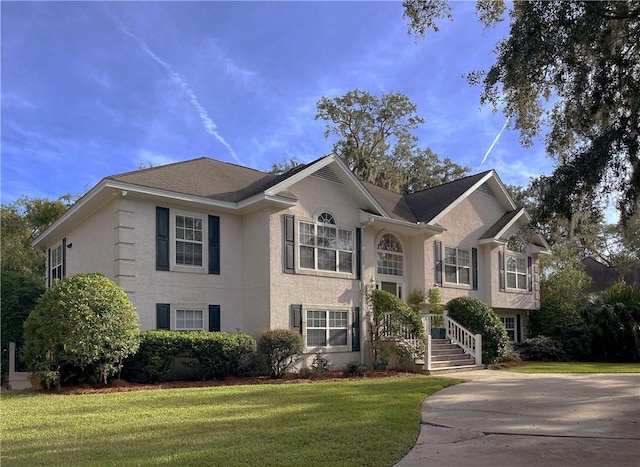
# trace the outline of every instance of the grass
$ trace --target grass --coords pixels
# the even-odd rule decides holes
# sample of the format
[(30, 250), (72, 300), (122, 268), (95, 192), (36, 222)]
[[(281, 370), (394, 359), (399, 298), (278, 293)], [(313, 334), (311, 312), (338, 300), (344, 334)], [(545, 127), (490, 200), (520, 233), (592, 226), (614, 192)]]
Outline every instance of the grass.
[(525, 363), (521, 365), (509, 368), (507, 370), (522, 373), (640, 373), (640, 364), (636, 363), (624, 363), (572, 362), (536, 362), (534, 363)]
[(309, 465), (320, 466), (391, 466), (408, 452), (419, 434), (420, 404), (426, 396), (460, 381), (428, 375), (307, 384), (256, 385), (138, 391), (105, 394), (73, 395), (46, 394), (24, 391), (2, 394), (2, 464), (14, 466), (27, 465), (170, 465), (281, 466)]

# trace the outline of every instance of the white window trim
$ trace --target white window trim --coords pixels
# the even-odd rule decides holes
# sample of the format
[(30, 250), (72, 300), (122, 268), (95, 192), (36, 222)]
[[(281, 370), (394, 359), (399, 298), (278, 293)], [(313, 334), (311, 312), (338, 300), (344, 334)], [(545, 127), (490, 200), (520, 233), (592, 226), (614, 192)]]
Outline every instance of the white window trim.
[[(170, 271), (207, 273), (208, 255), (208, 218), (207, 214), (172, 209), (170, 212), (170, 240), (171, 244), (170, 251)], [(176, 216), (182, 216), (198, 218), (202, 220), (202, 266), (176, 264), (176, 243), (178, 239), (176, 237)]]
[[(170, 304), (170, 311), (171, 315), (170, 318), (172, 325), (171, 329), (178, 331), (196, 331), (200, 330), (207, 331), (209, 328), (209, 320), (208, 305), (203, 304), (199, 303), (180, 303), (176, 304)], [(179, 328), (177, 325), (177, 315), (179, 310), (195, 310), (202, 311), (203, 316), (202, 329)]]
[[(472, 276), (473, 272), (472, 270), (473, 266), (472, 261), (472, 248), (470, 248), (459, 246), (446, 245), (442, 244), (442, 277), (443, 285), (451, 285), (459, 287), (471, 288), (473, 279)], [(456, 250), (456, 264), (458, 260), (458, 251), (463, 250), (468, 253), (469, 261), (468, 266), (463, 266), (448, 264), (446, 261), (447, 257), (446, 252), (447, 248)], [(447, 281), (446, 267), (448, 266), (456, 266), (456, 282)], [(459, 268), (467, 268), (469, 271), (469, 283), (463, 283), (459, 281)]]
[[(406, 266), (405, 257), (405, 249), (403, 244), (399, 236), (394, 233), (390, 232), (381, 232), (377, 239), (375, 244), (376, 248), (376, 271), (379, 276), (390, 278), (396, 278), (393, 280), (385, 280), (385, 282), (398, 282), (399, 285), (401, 281), (397, 279), (405, 277), (404, 271)], [(402, 274), (400, 275), (386, 274), (379, 272), (378, 260), (380, 253), (385, 253), (402, 257)], [(398, 242), (402, 251), (400, 252), (396, 252), (385, 250), (380, 250), (378, 246), (383, 236), (392, 235)]]
[[(346, 352), (352, 350), (352, 312), (355, 308), (349, 307), (332, 306), (322, 305), (303, 305), (302, 310), (302, 316), (303, 326), (302, 333), (305, 349), (305, 353), (324, 352), (322, 353), (341, 352)], [(347, 345), (339, 346), (307, 346), (307, 311), (323, 311), (327, 312), (331, 311), (338, 311), (347, 313), (347, 324), (346, 328), (347, 332)], [(324, 329), (328, 329), (328, 322), (329, 318), (327, 313), (327, 327)]]
[[(309, 219), (303, 218), (297, 219), (297, 227), (295, 239), (296, 257), (297, 268), (303, 273), (308, 273), (320, 275), (335, 275), (341, 277), (354, 276), (356, 265), (356, 233), (354, 228), (342, 226), (336, 222), (336, 224), (328, 224), (320, 223), (316, 220), (320, 215), (326, 212), (332, 216), (335, 221), (335, 217), (329, 210), (323, 210), (313, 219)], [(314, 226), (314, 239), (317, 238), (317, 226), (336, 228), (336, 249), (319, 247), (322, 249), (331, 250), (336, 252), (336, 269), (332, 270), (318, 269), (318, 246), (316, 241), (314, 246), (301, 244), (300, 237), (302, 231), (301, 224), (308, 224)], [(302, 256), (300, 252), (302, 247), (314, 248), (314, 268), (303, 267), (301, 263)], [(340, 252), (351, 253), (351, 271), (346, 272), (339, 270), (339, 256)], [(351, 250), (344, 250), (339, 248), (339, 235), (340, 231), (348, 231), (351, 235)]]
[[(61, 241), (60, 243), (50, 249), (51, 264), (49, 264), (49, 271), (51, 282), (55, 279), (62, 279), (63, 269), (63, 246)], [(59, 255), (58, 262), (54, 263), (53, 259), (56, 251), (58, 251), (58, 257)], [(57, 274), (57, 277), (54, 277), (54, 271), (59, 269), (59, 274)]]
[[(527, 256), (516, 252), (511, 251), (507, 251), (504, 255), (504, 282), (505, 290), (515, 292), (524, 293), (528, 293), (529, 289), (529, 271), (528, 260)], [(507, 265), (510, 257), (516, 258), (516, 271), (509, 271)], [(524, 260), (524, 273), (520, 272), (517, 272), (517, 263), (518, 259)], [(509, 287), (509, 282), (508, 278), (510, 274), (515, 275), (516, 279), (516, 287)], [(522, 276), (523, 274), (525, 278), (525, 287), (521, 288), (517, 287), (518, 281), (518, 276)]]
[[(499, 315), (499, 317), (501, 321), (507, 330), (507, 331), (512, 330), (513, 332), (513, 339), (511, 339), (511, 342), (516, 342), (517, 336), (517, 320), (516, 315)], [(507, 319), (512, 317), (513, 321), (513, 328), (507, 328), (506, 325), (506, 319)]]

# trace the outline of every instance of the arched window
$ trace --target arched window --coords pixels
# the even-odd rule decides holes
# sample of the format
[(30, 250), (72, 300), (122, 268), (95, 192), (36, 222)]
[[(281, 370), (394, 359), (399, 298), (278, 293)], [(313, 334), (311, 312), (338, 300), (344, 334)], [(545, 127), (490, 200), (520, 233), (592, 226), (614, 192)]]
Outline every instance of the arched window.
[(391, 234), (384, 234), (379, 240), (377, 246), (377, 270), (378, 274), (398, 276), (403, 276), (403, 250), (398, 238)]
[(353, 252), (354, 240), (353, 231), (336, 227), (336, 221), (333, 215), (327, 212), (323, 212), (316, 217), (316, 223), (300, 222), (300, 268), (351, 273), (353, 268)]

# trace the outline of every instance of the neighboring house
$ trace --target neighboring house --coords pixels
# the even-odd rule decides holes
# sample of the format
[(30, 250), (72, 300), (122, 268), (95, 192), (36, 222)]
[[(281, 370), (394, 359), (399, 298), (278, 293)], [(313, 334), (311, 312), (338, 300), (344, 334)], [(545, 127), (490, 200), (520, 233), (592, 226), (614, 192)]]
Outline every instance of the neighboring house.
[(365, 334), (366, 292), (376, 286), (404, 298), (415, 288), (427, 292), (435, 285), (440, 286), (444, 302), (462, 295), (478, 298), (493, 308), (505, 324), (512, 340), (519, 341), (526, 337), (527, 313), (539, 307), (538, 256), (549, 252), (543, 237), (536, 236), (510, 251), (510, 239), (530, 220), (526, 212), (514, 205), (498, 175), (492, 170), (404, 197), (371, 184), (360, 182), (338, 157), (332, 154), (277, 176), (207, 158), (203, 158), (106, 177), (94, 187), (35, 241), (35, 245), (47, 251), (47, 286), (53, 279), (84, 272), (102, 272), (122, 287), (139, 310), (141, 329), (207, 330), (249, 333), (256, 336), (268, 328), (296, 328), (303, 336), (308, 354), (328, 352), (333, 364), (341, 367), (353, 360), (365, 361), (367, 338)]
[(615, 267), (608, 266), (591, 257), (586, 257), (582, 262), (586, 273), (591, 279), (590, 292), (602, 291), (612, 286), (617, 281), (621, 280), (630, 285), (640, 285), (640, 269), (635, 269), (628, 271), (623, 271)]

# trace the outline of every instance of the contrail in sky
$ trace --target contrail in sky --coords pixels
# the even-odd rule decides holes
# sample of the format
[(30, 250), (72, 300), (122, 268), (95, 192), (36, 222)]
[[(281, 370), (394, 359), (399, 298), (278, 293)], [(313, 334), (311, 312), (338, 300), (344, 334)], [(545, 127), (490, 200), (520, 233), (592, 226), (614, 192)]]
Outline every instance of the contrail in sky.
[(509, 118), (507, 118), (504, 124), (492, 143), (485, 154), (483, 158), (479, 167), (480, 169), (485, 162), (489, 154), (492, 150), (502, 134), (506, 127), (509, 122)]
[(175, 83), (179, 85), (186, 94), (198, 113), (206, 131), (217, 139), (229, 152), (238, 164), (243, 165), (243, 163), (237, 155), (231, 146), (217, 131), (217, 126), (208, 115), (206, 111), (199, 102), (194, 92), (189, 86), (182, 76), (179, 75), (170, 65), (155, 54), (149, 47), (146, 42), (128, 30), (120, 20), (114, 18), (119, 25), (122, 31), (137, 42), (145, 53), (156, 62), (162, 66), (169, 74)]

